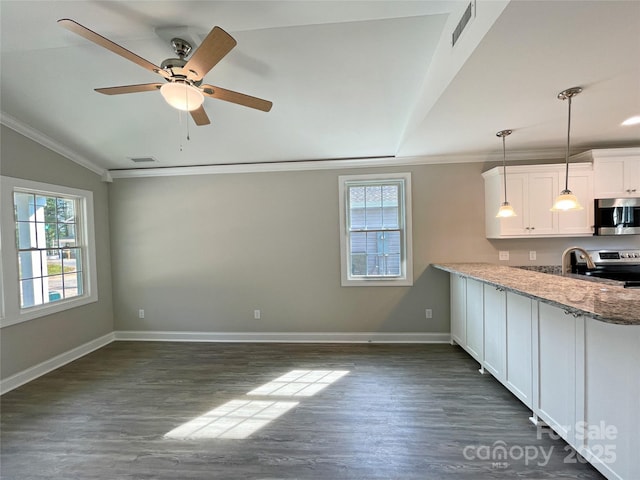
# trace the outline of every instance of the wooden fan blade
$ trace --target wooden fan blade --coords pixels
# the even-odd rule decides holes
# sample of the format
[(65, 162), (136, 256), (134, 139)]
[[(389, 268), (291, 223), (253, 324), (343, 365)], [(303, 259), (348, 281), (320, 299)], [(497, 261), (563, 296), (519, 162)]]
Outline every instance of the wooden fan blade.
[(150, 84), (142, 84), (122, 86), (102, 88), (95, 89), (95, 91), (103, 94), (110, 95), (115, 95), (141, 92), (159, 90), (163, 84), (157, 83), (152, 83)]
[(196, 50), (186, 64), (184, 68), (188, 72), (187, 76), (190, 80), (199, 81), (225, 56), (236, 46), (237, 42), (229, 34), (219, 27), (215, 26)]
[(248, 107), (260, 110), (268, 113), (272, 107), (272, 102), (255, 97), (210, 85), (202, 85), (201, 88), (204, 94), (210, 97), (226, 101)]
[(202, 105), (198, 109), (190, 111), (190, 113), (197, 126), (207, 125), (210, 124), (210, 120), (207, 115)]
[(111, 51), (123, 57), (152, 72), (160, 75), (166, 78), (170, 77), (170, 74), (159, 67), (139, 56), (119, 45), (78, 23), (70, 19), (61, 19), (56, 22), (68, 30), (81, 36), (90, 41)]

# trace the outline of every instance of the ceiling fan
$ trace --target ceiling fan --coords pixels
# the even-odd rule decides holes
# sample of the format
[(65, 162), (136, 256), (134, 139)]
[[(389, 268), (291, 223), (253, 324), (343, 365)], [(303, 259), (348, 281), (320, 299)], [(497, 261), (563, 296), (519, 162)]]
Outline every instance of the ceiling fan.
[(114, 95), (159, 90), (167, 102), (175, 108), (189, 112), (197, 125), (208, 125), (210, 121), (202, 105), (205, 96), (210, 97), (267, 112), (272, 108), (272, 102), (207, 84), (202, 84), (203, 78), (215, 65), (235, 47), (236, 42), (229, 34), (219, 27), (215, 26), (187, 61), (193, 47), (187, 41), (175, 37), (171, 43), (178, 58), (167, 59), (157, 66), (132, 52), (78, 23), (70, 19), (61, 19), (57, 22), (63, 27), (111, 51), (164, 78), (165, 83), (154, 83), (130, 85), (95, 89), (97, 92), (108, 95)]

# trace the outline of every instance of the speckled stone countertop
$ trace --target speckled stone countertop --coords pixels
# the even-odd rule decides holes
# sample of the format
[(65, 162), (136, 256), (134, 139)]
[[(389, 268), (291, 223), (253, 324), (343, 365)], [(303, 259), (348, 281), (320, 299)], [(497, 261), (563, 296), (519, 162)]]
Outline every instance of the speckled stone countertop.
[(617, 282), (602, 283), (578, 279), (573, 276), (561, 276), (523, 269), (492, 264), (474, 263), (445, 263), (441, 264), (432, 264), (435, 268), (481, 281), (550, 304), (563, 308), (569, 312), (587, 316), (604, 322), (627, 325), (640, 325), (640, 289), (623, 288), (621, 283)]

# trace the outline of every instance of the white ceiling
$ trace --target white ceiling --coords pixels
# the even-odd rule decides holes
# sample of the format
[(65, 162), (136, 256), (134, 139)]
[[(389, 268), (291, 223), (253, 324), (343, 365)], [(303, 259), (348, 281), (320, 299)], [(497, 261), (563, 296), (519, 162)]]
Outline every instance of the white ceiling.
[[(573, 100), (572, 149), (640, 145), (640, 126), (621, 127), (622, 120), (640, 113), (640, 1), (477, 1), (476, 15), (454, 48), (450, 45), (451, 33), (469, 1), (372, 0), (368, 1), (26, 1), (0, 0), (1, 92), (2, 122), (98, 171), (137, 168), (130, 157), (153, 157), (158, 161), (142, 167), (173, 167), (374, 157), (421, 157), (438, 162), (501, 158), (501, 143), (494, 133), (507, 127), (515, 130), (506, 143), (511, 158), (561, 157), (566, 140), (567, 103), (556, 99), (558, 91), (580, 85), (585, 91)], [(204, 82), (273, 101), (269, 114), (207, 97), (204, 104), (212, 125), (197, 127), (165, 103), (158, 91), (108, 97), (94, 92), (94, 88), (160, 81), (158, 76), (58, 26), (56, 20), (69, 17), (156, 64), (174, 55), (162, 31), (188, 32), (200, 40), (217, 24), (236, 38), (238, 45), (205, 77)]]

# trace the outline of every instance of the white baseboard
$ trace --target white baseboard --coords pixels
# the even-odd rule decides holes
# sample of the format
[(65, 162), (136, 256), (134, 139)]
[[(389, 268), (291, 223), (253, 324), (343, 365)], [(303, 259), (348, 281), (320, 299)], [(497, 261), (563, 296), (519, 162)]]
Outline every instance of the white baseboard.
[(355, 332), (344, 333), (340, 332), (193, 332), (171, 331), (114, 331), (115, 340), (128, 341), (171, 341), (194, 342), (217, 342), (278, 343), (450, 343), (450, 333), (421, 333), (417, 332), (401, 333)]
[(192, 332), (170, 331), (115, 331), (59, 355), (0, 381), (0, 395), (4, 394), (108, 344), (114, 341), (165, 341), (188, 342), (235, 342), (258, 343), (410, 343), (450, 343), (450, 333), (399, 333), (353, 332), (348, 333), (336, 332)]
[(56, 369), (108, 344), (114, 341), (114, 334), (110, 333), (86, 343), (61, 354), (0, 381), (0, 395), (4, 394)]

